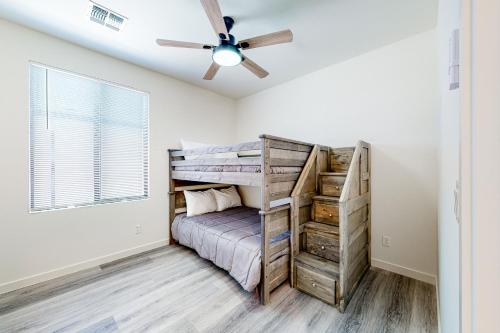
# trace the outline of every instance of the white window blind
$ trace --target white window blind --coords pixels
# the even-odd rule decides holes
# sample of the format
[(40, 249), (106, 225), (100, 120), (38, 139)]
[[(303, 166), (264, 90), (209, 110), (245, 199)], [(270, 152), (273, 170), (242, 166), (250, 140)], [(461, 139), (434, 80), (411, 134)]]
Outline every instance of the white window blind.
[(148, 198), (149, 193), (149, 165), (149, 98), (148, 94), (108, 83), (31, 63), (30, 71), (30, 211), (38, 211)]

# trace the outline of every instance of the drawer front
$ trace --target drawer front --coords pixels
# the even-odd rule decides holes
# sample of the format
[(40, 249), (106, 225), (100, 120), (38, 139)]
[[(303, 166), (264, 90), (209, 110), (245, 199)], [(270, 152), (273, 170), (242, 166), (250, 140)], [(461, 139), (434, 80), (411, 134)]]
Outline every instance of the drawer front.
[(331, 224), (338, 226), (339, 224), (339, 207), (326, 203), (315, 201), (314, 206), (314, 221)]
[(331, 236), (327, 238), (327, 236), (312, 232), (306, 232), (306, 251), (310, 253), (332, 261), (339, 262), (339, 240)]
[(298, 289), (327, 303), (334, 305), (336, 304), (336, 281), (329, 277), (321, 275), (314, 271), (307, 268), (307, 267), (297, 264), (296, 269), (297, 287)]
[(330, 196), (335, 196), (340, 197), (341, 193), (342, 193), (343, 185), (336, 185), (332, 184), (322, 183), (321, 188), (321, 195)]
[(345, 182), (345, 176), (329, 176), (323, 175), (325, 176), (321, 176), (321, 193), (322, 195), (333, 196), (340, 196), (342, 191), (343, 186)]

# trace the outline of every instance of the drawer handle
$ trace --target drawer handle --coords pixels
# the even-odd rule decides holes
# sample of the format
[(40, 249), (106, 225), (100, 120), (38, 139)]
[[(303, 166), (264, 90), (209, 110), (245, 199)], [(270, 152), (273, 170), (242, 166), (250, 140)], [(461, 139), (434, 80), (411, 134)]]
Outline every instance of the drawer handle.
[(312, 283), (312, 287), (316, 288), (315, 287), (317, 286), (316, 283)]
[(329, 216), (330, 217), (334, 216), (330, 213)]
[(325, 250), (325, 246), (321, 246), (321, 249), (324, 250)]
[(341, 188), (339, 186), (335, 186), (335, 189), (338, 190)]

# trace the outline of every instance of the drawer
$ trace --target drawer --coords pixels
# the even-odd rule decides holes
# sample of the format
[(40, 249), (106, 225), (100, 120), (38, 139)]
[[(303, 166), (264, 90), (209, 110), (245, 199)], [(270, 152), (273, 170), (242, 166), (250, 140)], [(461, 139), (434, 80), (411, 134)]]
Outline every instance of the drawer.
[(306, 232), (306, 251), (310, 253), (332, 261), (339, 262), (339, 241), (337, 237), (328, 236), (320, 234), (313, 232)]
[(330, 196), (336, 196), (340, 197), (341, 193), (342, 193), (343, 185), (339, 185), (323, 183), (321, 185), (321, 195)]
[(334, 305), (336, 304), (336, 281), (330, 277), (322, 275), (315, 271), (307, 267), (297, 263), (296, 268), (296, 285), (298, 289), (327, 303)]
[(329, 203), (325, 201), (314, 201), (314, 220), (317, 222), (332, 224), (338, 226), (339, 224), (339, 209), (338, 204), (334, 203)]
[(330, 196), (340, 196), (342, 191), (345, 180), (345, 176), (335, 176), (325, 175), (320, 177), (320, 189), (321, 195)]

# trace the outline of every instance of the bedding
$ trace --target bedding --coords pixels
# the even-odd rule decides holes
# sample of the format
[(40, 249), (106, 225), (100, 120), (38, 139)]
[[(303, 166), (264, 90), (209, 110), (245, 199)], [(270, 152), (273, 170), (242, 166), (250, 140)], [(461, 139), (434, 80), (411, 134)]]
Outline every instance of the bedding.
[(218, 206), (216, 200), (215, 195), (212, 189), (204, 191), (189, 191), (185, 190), (184, 194), (186, 202), (186, 209), (188, 217), (194, 216), (216, 211)]
[(260, 217), (258, 209), (243, 206), (219, 212), (214, 212), (188, 218), (185, 213), (177, 215), (172, 225), (172, 237), (182, 245), (189, 247), (195, 250), (200, 257), (210, 260), (218, 266), (228, 271), (233, 278), (247, 291), (253, 291), (260, 281), (261, 267), (261, 252)]
[(217, 207), (217, 211), (222, 211), (230, 208), (242, 206), (241, 198), (237, 190), (234, 186), (224, 189), (218, 190), (212, 189), (212, 193), (213, 193), (216, 201)]
[[(210, 158), (237, 158), (238, 154), (235, 152), (228, 152), (226, 153), (207, 154), (195, 155), (191, 155), (185, 156), (186, 161), (187, 160), (199, 159)], [(188, 150), (192, 149), (205, 148), (210, 147), (215, 145), (210, 144), (188, 141), (181, 139), (181, 145), (183, 150)]]
[[(194, 166), (178, 166), (174, 167), (176, 171), (186, 171), (209, 172), (238, 172), (261, 173), (261, 166), (252, 165), (217, 165), (213, 166), (209, 165), (198, 165)], [(301, 173), (302, 167), (279, 167), (271, 167), (271, 174)]]

